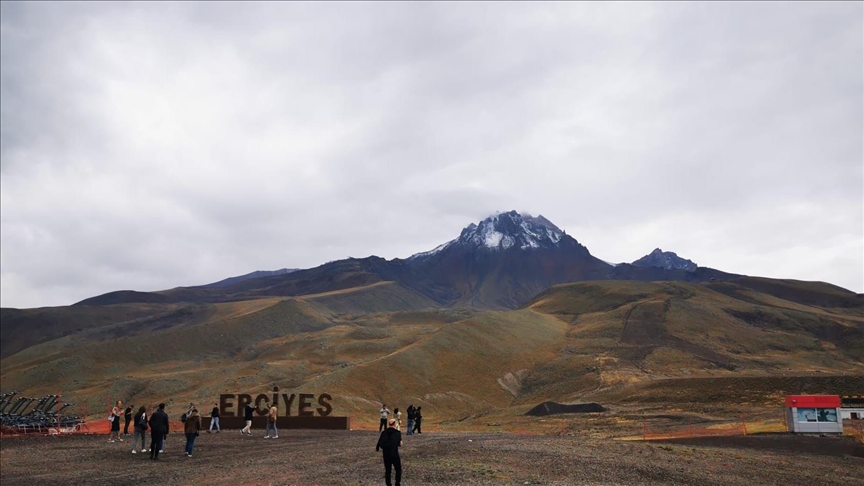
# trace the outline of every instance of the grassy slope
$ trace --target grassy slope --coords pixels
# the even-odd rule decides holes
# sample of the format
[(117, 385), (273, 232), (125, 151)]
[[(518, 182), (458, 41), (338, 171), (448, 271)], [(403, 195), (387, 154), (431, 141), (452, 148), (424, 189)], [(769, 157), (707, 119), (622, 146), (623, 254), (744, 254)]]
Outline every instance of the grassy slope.
[[(437, 308), (432, 301), (398, 284), (386, 283), (293, 298), (274, 298), (215, 304), (171, 305), (159, 314), (132, 319), (118, 318), (30, 347), (2, 360), (3, 390), (19, 389), (33, 396), (63, 390), (76, 404), (88, 399), (93, 407), (122, 396), (128, 401), (211, 401), (224, 392), (263, 392), (276, 383), (289, 392), (332, 393), (337, 413), (354, 415), (360, 423), (373, 423), (381, 400), (394, 406), (423, 405), (434, 420), (454, 420), (504, 409), (515, 415), (545, 400), (592, 401), (630, 406), (632, 395), (653, 403), (665, 396), (677, 401), (675, 390), (687, 388), (686, 398), (716, 389), (710, 380), (729, 379), (766, 400), (793, 388), (764, 377), (808, 373), (864, 375), (864, 312), (858, 296), (827, 287), (822, 296), (819, 284), (778, 281), (776, 288), (763, 280), (754, 285), (629, 282), (588, 282), (558, 286), (539, 294), (527, 308), (508, 312)], [(830, 392), (848, 385), (841, 380), (823, 391)], [(815, 383), (807, 391), (820, 392)]]
[[(174, 305), (171, 311), (132, 321), (123, 320), (41, 343), (2, 360), (2, 390), (21, 390), (33, 395), (73, 391), (95, 406), (107, 395), (139, 399), (146, 396), (158, 400), (169, 396), (210, 398), (226, 391), (243, 391), (256, 384), (277, 381), (284, 384), (298, 384), (309, 377), (356, 360), (366, 360), (397, 349), (430, 326), (434, 329), (452, 319), (448, 310), (439, 318), (423, 317), (434, 303), (397, 284), (377, 284), (368, 287), (295, 298), (275, 298), (215, 304)], [(412, 318), (408, 312), (391, 314), (401, 323), (394, 331), (388, 330), (389, 312), (402, 307), (420, 317), (417, 325), (408, 325)], [(78, 312), (100, 313), (105, 307), (76, 306), (68, 309)], [(345, 312), (355, 312), (366, 317), (358, 322)]]
[[(747, 297), (744, 301), (716, 291), (711, 286), (675, 283), (592, 282), (555, 287), (537, 297), (529, 308), (553, 315), (570, 324), (566, 351), (556, 363), (549, 363), (540, 375), (525, 377), (526, 398), (557, 397), (563, 401), (610, 401), (614, 403), (628, 403), (627, 397), (649, 383), (656, 396), (667, 396), (667, 402), (675, 402), (682, 378), (696, 390), (712, 389), (699, 384), (705, 379), (728, 378), (740, 386), (761, 387), (772, 380), (735, 381), (742, 377), (845, 373), (864, 381), (864, 322), (857, 307), (829, 308), (807, 306), (729, 284), (723, 286)], [(837, 386), (825, 384), (824, 392), (836, 392)], [(564, 380), (550, 380), (546, 377), (558, 375)], [(786, 391), (795, 392), (792, 379)], [(818, 392), (819, 388), (811, 383), (810, 392)], [(750, 391), (760, 396), (766, 395), (757, 389)]]
[(565, 325), (556, 319), (526, 310), (504, 313), (492, 312), (480, 314), (468, 319), (447, 324), (422, 339), (379, 358), (357, 366), (335, 371), (312, 380), (308, 384), (312, 389), (329, 390), (353, 401), (372, 400), (365, 410), (358, 406), (357, 413), (370, 413), (375, 400), (397, 403), (423, 405), (441, 412), (445, 410), (448, 417), (463, 416), (492, 408), (509, 406), (515, 397), (503, 384), (513, 381), (513, 377), (555, 357), (566, 329)]
[(126, 322), (171, 311), (175, 306), (154, 304), (128, 304), (126, 305), (113, 305), (96, 308), (72, 307), (57, 307), (26, 309), (16, 309), (6, 308), (0, 309), (0, 359), (8, 357), (17, 352), (35, 345), (72, 334), (122, 322)]

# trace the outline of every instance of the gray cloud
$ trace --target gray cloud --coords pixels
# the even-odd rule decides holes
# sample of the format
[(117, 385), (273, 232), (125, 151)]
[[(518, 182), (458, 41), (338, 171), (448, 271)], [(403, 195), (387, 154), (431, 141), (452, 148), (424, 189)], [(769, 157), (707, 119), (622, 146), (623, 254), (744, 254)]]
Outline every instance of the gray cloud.
[(203, 283), (258, 269), (311, 266), (348, 256), (404, 257), (455, 237), (462, 227), (496, 210), (518, 209), (545, 215), (606, 261), (633, 261), (658, 245), (707, 266), (748, 274), (826, 281), (864, 292), (864, 140), (864, 30), (861, 3), (519, 4), (238, 4), (4, 3), (0, 23), (0, 189), (2, 305), (21, 307), (67, 304), (99, 293), (124, 288), (150, 290)]

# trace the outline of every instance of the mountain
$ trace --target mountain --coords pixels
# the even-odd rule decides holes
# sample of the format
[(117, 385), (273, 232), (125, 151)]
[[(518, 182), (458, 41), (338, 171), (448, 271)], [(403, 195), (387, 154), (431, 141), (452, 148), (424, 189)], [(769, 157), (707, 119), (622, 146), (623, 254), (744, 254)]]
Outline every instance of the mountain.
[(283, 275), (300, 270), (298, 269), (293, 269), (284, 268), (274, 271), (255, 271), (241, 276), (231, 277), (209, 284), (204, 285), (200, 287), (228, 287), (247, 280), (259, 278)]
[(533, 296), (554, 285), (587, 280), (617, 280), (705, 282), (715, 280), (730, 280), (741, 276), (703, 267), (690, 270), (679, 265), (659, 265), (645, 266), (625, 264), (612, 265), (593, 256), (586, 247), (541, 215), (537, 217), (510, 211), (491, 216), (465, 227), (458, 237), (431, 250), (413, 255), (409, 258), (388, 260), (374, 256), (333, 261), (315, 268), (273, 274), (255, 273), (202, 286), (184, 287), (149, 293), (127, 291), (113, 292), (84, 300), (75, 305), (103, 305), (140, 302), (163, 303), (214, 303), (273, 297), (288, 297), (342, 290), (384, 281), (396, 282), (430, 299), (440, 306), (463, 306), (487, 309), (515, 309), (529, 301)]
[[(107, 397), (137, 403), (207, 401), (223, 392), (264, 390), (275, 384), (292, 392), (332, 394), (337, 414), (355, 416), (359, 424), (375, 426), (375, 411), (381, 402), (428, 406), (436, 421), (460, 424), (477, 419), (484, 428), (493, 417), (518, 417), (541, 402), (595, 402), (632, 413), (667, 413), (668, 409), (735, 418), (760, 406), (774, 418), (779, 397), (792, 393), (858, 393), (864, 369), (864, 296), (829, 284), (739, 276), (700, 266), (658, 249), (658, 258), (613, 266), (594, 257), (586, 247), (545, 218), (510, 211), (465, 226), (457, 238), (406, 259), (350, 258), (291, 272), (242, 276), (213, 284), (151, 292), (117, 291), (88, 299), (73, 306), (38, 309), (0, 309), (0, 384), (33, 397), (59, 391), (90, 410), (101, 410)], [(626, 420), (638, 423), (639, 415), (626, 415)]]
[(695, 271), (697, 266), (692, 260), (680, 258), (675, 252), (665, 252), (657, 248), (649, 254), (633, 262), (631, 265), (645, 267), (657, 267), (669, 270), (678, 269), (676, 270)]
[(449, 248), (459, 246), (488, 251), (501, 251), (510, 249), (531, 250), (543, 248), (548, 249), (560, 247), (560, 241), (567, 234), (541, 215), (536, 217), (511, 211), (504, 213), (499, 213), (483, 220), (478, 224), (471, 223), (468, 227), (463, 229), (459, 237), (444, 244), (431, 251), (416, 254), (408, 258), (409, 261), (421, 261)]
[(584, 280), (596, 280), (609, 278), (613, 267), (591, 255), (588, 249), (542, 216), (534, 217), (512, 211), (492, 216), (464, 228), (459, 237), (446, 243), (431, 251), (413, 255), (405, 261), (415, 274), (422, 275), (436, 286), (454, 290), (456, 297), (449, 305), (465, 305), (482, 308), (515, 308), (546, 288), (561, 283)]

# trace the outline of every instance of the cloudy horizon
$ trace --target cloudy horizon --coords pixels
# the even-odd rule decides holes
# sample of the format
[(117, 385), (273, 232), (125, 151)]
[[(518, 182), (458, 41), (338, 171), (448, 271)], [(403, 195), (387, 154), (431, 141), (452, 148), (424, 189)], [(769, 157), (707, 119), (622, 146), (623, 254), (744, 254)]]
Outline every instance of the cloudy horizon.
[(347, 257), (407, 257), (457, 237), (462, 228), (497, 211), (516, 210), (546, 217), (606, 262), (632, 262), (658, 247), (704, 266), (741, 274), (826, 282), (864, 293), (864, 3), (807, 3), (142, 3), (2, 2), (0, 26), (0, 306), (18, 308), (66, 305), (116, 289), (155, 290), (208, 283), (257, 270), (311, 267)]

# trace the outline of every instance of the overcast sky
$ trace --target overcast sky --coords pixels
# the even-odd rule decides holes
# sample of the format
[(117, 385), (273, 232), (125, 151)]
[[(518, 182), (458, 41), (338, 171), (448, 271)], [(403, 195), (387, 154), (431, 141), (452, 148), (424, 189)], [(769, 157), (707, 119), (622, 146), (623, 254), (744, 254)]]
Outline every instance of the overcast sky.
[(260, 269), (306, 268), (350, 256), (406, 257), (457, 237), (462, 228), (496, 211), (516, 210), (546, 216), (603, 260), (628, 263), (659, 247), (706, 266), (749, 275), (826, 281), (862, 293), (864, 282), (864, 3), (827, 3), (430, 3), (146, 4), (3, 2), (0, 23), (2, 66), (0, 197), (2, 307), (60, 306), (115, 289), (153, 290), (206, 283)]

